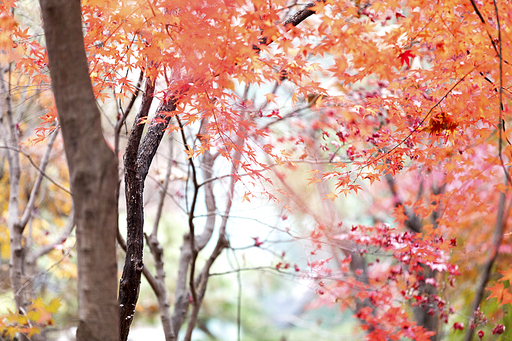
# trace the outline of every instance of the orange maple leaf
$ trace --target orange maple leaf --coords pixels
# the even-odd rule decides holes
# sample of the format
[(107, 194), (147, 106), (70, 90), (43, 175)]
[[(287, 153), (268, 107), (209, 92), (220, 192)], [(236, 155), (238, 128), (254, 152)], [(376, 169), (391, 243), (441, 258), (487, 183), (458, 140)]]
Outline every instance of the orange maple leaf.
[(509, 290), (505, 288), (503, 283), (496, 283), (496, 285), (487, 289), (487, 290), (491, 291), (491, 295), (488, 296), (487, 300), (488, 300), (494, 297), (498, 300), (500, 306), (505, 304), (509, 304), (512, 303), (512, 294)]
[(331, 192), (328, 194), (326, 194), (323, 200), (330, 199), (332, 201), (333, 201), (339, 196)]
[(501, 271), (501, 274), (504, 276), (497, 281), (502, 282), (503, 282), (508, 280), (511, 285), (512, 283), (512, 268), (510, 268), (505, 271)]
[(401, 223), (399, 224), (403, 224), (408, 218), (409, 217), (405, 214), (405, 210), (403, 206), (401, 204), (394, 209), (393, 216), (395, 217), (395, 221)]
[(189, 146), (188, 145), (188, 150), (184, 150), (184, 151), (187, 155), (187, 160), (194, 157), (194, 155), (195, 151)]

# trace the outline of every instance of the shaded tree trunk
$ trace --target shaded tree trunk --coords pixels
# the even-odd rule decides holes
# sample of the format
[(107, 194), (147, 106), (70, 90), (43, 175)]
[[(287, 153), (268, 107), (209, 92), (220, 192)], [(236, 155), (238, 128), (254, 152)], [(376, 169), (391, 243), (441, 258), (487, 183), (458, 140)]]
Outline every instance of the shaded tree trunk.
[(40, 0), (44, 24), (53, 92), (62, 129), (64, 145), (69, 169), (71, 187), (75, 212), (77, 242), (79, 322), (76, 340), (101, 341), (118, 340), (118, 332), (116, 239), (118, 213), (116, 194), (118, 177), (117, 172), (117, 159), (103, 137), (100, 114), (96, 104), (89, 76), (82, 32), (80, 0)]
[(143, 197), (145, 180), (149, 171), (150, 166), (158, 148), (171, 117), (169, 113), (175, 110), (177, 99), (173, 96), (167, 97), (160, 105), (155, 116), (143, 140), (142, 136), (144, 125), (140, 123), (140, 119), (147, 116), (153, 98), (154, 88), (154, 81), (148, 78), (142, 104), (133, 124), (130, 134), (124, 159), (125, 171), (125, 193), (127, 212), (127, 226), (126, 257), (119, 289), (119, 319), (120, 341), (127, 340), (139, 294), (141, 275), (144, 267), (143, 260), (144, 234), (144, 206)]

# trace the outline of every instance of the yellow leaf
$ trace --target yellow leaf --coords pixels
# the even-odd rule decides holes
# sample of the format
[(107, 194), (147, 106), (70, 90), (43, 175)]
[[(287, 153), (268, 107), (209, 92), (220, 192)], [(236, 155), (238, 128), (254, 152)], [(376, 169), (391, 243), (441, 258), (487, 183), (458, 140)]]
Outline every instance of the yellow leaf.
[(55, 313), (61, 305), (60, 299), (59, 298), (55, 298), (51, 300), (49, 304), (45, 307), (47, 312), (51, 313)]
[(32, 309), (39, 310), (37, 309), (42, 309), (44, 310), (45, 305), (42, 298), (39, 296), (32, 300), (32, 303), (30, 307)]
[(31, 327), (30, 327), (28, 332), (28, 336), (30, 339), (33, 335), (37, 334), (40, 334), (40, 329), (34, 326), (33, 326)]
[(7, 326), (5, 330), (5, 331), (10, 338), (14, 338), (14, 337), (17, 333), (19, 328), (16, 326)]
[(27, 318), (32, 321), (37, 321), (41, 317), (41, 313), (38, 311), (33, 310), (29, 310), (27, 313)]

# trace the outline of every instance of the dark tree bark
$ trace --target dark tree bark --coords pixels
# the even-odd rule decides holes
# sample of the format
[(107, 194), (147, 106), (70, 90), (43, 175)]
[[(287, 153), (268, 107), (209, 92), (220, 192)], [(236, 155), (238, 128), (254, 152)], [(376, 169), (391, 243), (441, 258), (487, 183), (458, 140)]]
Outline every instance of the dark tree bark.
[(152, 161), (160, 143), (170, 119), (169, 113), (176, 109), (176, 99), (172, 96), (164, 100), (157, 110), (157, 115), (153, 120), (141, 144), (144, 125), (140, 123), (140, 119), (147, 116), (154, 94), (154, 82), (148, 78), (142, 104), (131, 131), (124, 159), (125, 173), (125, 194), (127, 210), (127, 226), (126, 255), (124, 267), (119, 289), (119, 320), (120, 340), (125, 341), (127, 338), (138, 298), (143, 267), (144, 228), (144, 216), (143, 203), (144, 184)]
[(65, 151), (68, 163), (75, 214), (77, 242), (79, 323), (77, 333), (77, 340), (97, 341), (118, 340), (117, 277), (116, 248), (115, 242), (118, 221), (116, 193), (118, 180), (117, 169), (117, 159), (103, 137), (100, 114), (96, 104), (90, 81), (82, 32), (80, 0), (40, 0), (44, 24), (53, 91), (62, 129)]

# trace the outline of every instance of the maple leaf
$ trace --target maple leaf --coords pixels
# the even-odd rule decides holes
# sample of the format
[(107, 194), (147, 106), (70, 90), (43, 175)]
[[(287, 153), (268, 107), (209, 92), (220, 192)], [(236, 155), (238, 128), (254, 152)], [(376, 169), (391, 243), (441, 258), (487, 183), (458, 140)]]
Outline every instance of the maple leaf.
[(412, 50), (407, 50), (399, 54), (398, 58), (401, 62), (401, 65), (407, 64), (407, 67), (410, 67), (410, 59), (408, 58), (415, 59), (413, 58), (417, 56), (410, 51)]
[(406, 215), (404, 207), (402, 205), (398, 205), (394, 210), (393, 215), (395, 217), (395, 221), (401, 223), (399, 224), (403, 224), (407, 219), (408, 221), (408, 216)]
[(250, 200), (249, 196), (251, 195), (250, 192), (245, 192), (245, 193), (242, 198), (242, 202), (246, 201), (250, 202)]
[(187, 155), (187, 160), (195, 157), (194, 156), (195, 151), (189, 146), (188, 145), (188, 150), (184, 150), (184, 151)]
[(324, 200), (329, 199), (333, 202), (333, 201), (339, 196), (335, 194), (331, 192), (329, 193), (324, 196)]
[(485, 289), (491, 291), (491, 295), (488, 296), (487, 299), (488, 300), (494, 297), (498, 300), (500, 306), (505, 304), (509, 304), (512, 303), (512, 294), (509, 290), (505, 288), (503, 283), (496, 283), (495, 286)]
[(308, 181), (309, 179), (308, 186), (312, 184), (315, 184), (321, 181), (322, 180), (318, 178), (314, 176), (312, 177), (307, 179)]
[(45, 306), (46, 311), (50, 313), (56, 313), (58, 309), (61, 305), (60, 299), (59, 298), (55, 298), (50, 301), (50, 303)]
[(265, 95), (267, 102), (275, 102), (275, 98), (277, 97), (276, 95), (271, 93), (268, 93)]
[(505, 271), (501, 271), (501, 274), (504, 276), (497, 281), (502, 282), (503, 282), (508, 280), (511, 285), (512, 283), (512, 268), (510, 268)]

